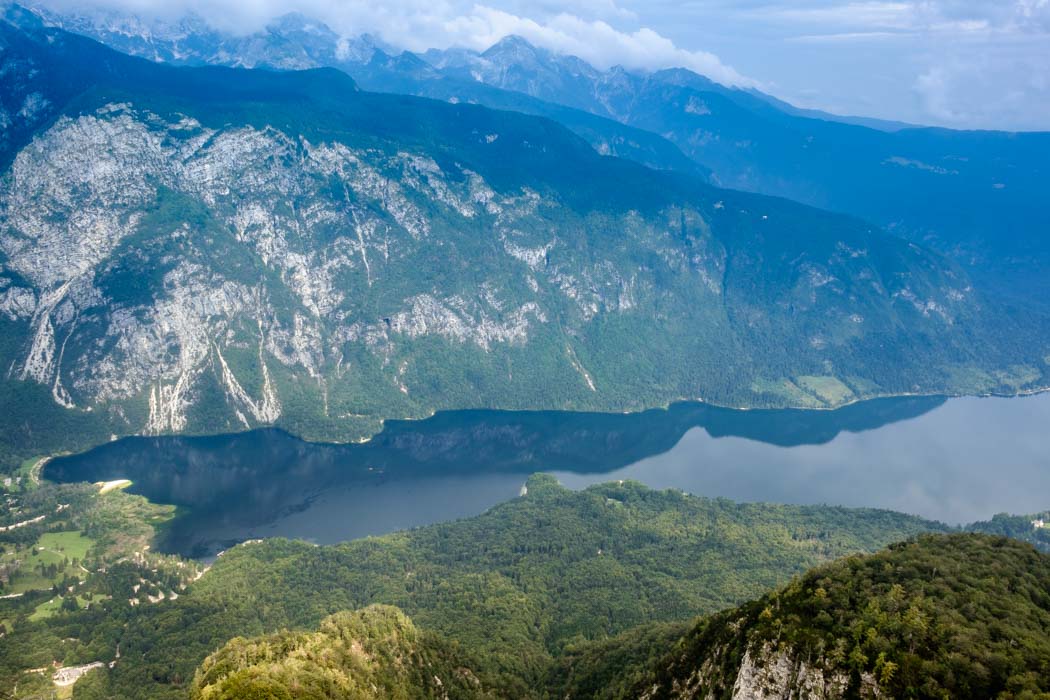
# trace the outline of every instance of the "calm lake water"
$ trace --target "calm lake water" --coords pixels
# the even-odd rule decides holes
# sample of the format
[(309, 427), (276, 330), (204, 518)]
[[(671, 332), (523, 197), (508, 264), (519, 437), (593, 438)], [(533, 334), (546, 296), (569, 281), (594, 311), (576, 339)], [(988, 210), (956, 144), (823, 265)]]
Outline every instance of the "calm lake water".
[(889, 508), (957, 524), (986, 519), (998, 512), (1029, 513), (1050, 507), (1050, 394), (1020, 398), (908, 398), (873, 400), (834, 411), (772, 410), (736, 411), (689, 403), (637, 414), (466, 411), (443, 413), (421, 422), (392, 422), (368, 444), (332, 445), (305, 443), (275, 429), (215, 437), (127, 438), (79, 455), (51, 460), (44, 477), (57, 481), (100, 481), (127, 477), (135, 483), (131, 490), (155, 501), (186, 507), (157, 545), (165, 551), (204, 558), (248, 538), (283, 536), (328, 543), (477, 514), (497, 503), (517, 496), (527, 474), (546, 470), (572, 489), (614, 479), (635, 479), (656, 488), (674, 488), (701, 495), (738, 500)]

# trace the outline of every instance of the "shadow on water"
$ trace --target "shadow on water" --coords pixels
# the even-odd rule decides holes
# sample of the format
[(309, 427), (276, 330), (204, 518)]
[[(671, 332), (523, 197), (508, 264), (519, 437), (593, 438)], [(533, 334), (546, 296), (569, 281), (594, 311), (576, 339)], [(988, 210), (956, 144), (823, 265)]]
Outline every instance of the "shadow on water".
[[(342, 445), (307, 443), (276, 429), (207, 437), (132, 437), (106, 444), (83, 454), (53, 459), (46, 467), (44, 477), (57, 482), (132, 479), (131, 491), (155, 501), (183, 506), (189, 511), (171, 523), (158, 545), (161, 550), (203, 557), (258, 532), (261, 526), (280, 521), (292, 522), (334, 491), (352, 489), (373, 494), (371, 505), (359, 496), (341, 502), (361, 519), (372, 518), (368, 526), (287, 532), (279, 529), (272, 533), (338, 539), (477, 512), (509, 496), (522, 475), (544, 470), (592, 474), (611, 472), (672, 449), (691, 428), (702, 427), (713, 437), (739, 437), (776, 446), (820, 445), (845, 432), (861, 432), (917, 417), (944, 404), (941, 397), (906, 397), (862, 402), (835, 411), (771, 410), (739, 411), (695, 403), (674, 404), (668, 409), (629, 414), (545, 412), (458, 411), (440, 413), (423, 421), (392, 421), (369, 443)], [(430, 492), (388, 506), (426, 511), (436, 499), (458, 501), (455, 506), (384, 525), (382, 514), (369, 511), (378, 503), (379, 486), (395, 482), (402, 496), (414, 485)], [(352, 519), (355, 514), (317, 508), (317, 517)]]

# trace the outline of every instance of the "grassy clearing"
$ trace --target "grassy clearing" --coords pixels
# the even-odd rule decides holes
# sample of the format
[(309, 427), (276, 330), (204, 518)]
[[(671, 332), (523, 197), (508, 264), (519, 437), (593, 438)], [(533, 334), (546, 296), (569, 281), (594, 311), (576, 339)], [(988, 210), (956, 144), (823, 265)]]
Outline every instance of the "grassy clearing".
[(53, 552), (60, 553), (69, 558), (83, 559), (94, 544), (93, 540), (76, 531), (44, 533), (38, 540), (37, 547)]
[(1041, 371), (1034, 367), (1023, 365), (1012, 365), (1006, 370), (998, 371), (994, 372), (994, 375), (1001, 385), (1008, 387), (1015, 391), (1019, 391), (1026, 387), (1030, 386), (1041, 378), (1042, 374)]
[(20, 569), (11, 579), (10, 583), (5, 589), (5, 593), (9, 594), (14, 593), (23, 593), (36, 590), (42, 590), (50, 588), (54, 585), (54, 581), (34, 571)]
[(38, 456), (22, 461), (18, 468), (8, 475), (4, 475), (4, 479), (10, 479), (10, 482), (3, 485), (2, 490), (11, 493), (18, 493), (32, 489), (35, 485), (39, 483), (39, 472), (38, 465), (47, 458), (42, 456)]
[(781, 397), (793, 405), (810, 408), (818, 408), (822, 405), (810, 394), (804, 391), (788, 378), (778, 380), (756, 380), (752, 385), (752, 391), (756, 393), (768, 393)]
[(67, 576), (82, 579), (87, 574), (78, 564), (74, 565), (73, 560), (82, 561), (96, 542), (77, 531), (63, 531), (43, 534), (32, 547), (22, 549), (6, 554), (5, 559), (20, 559), (22, 563), (5, 590), (7, 594), (52, 588)]
[[(27, 618), (31, 621), (39, 621), (51, 617), (60, 610), (63, 600), (63, 596), (55, 596), (36, 607), (33, 613)], [(77, 595), (75, 598), (79, 609), (87, 609), (90, 605), (109, 598), (109, 596), (101, 596), (97, 595), (90, 599), (82, 595)]]
[(50, 456), (44, 455), (25, 460), (20, 466), (18, 471), (19, 475), (23, 477), (22, 482), (25, 488), (32, 488), (40, 484), (40, 474), (43, 467), (50, 458)]
[(804, 375), (795, 378), (796, 383), (803, 389), (817, 396), (820, 400), (829, 405), (838, 405), (852, 400), (856, 398), (852, 390), (835, 376), (808, 376)]

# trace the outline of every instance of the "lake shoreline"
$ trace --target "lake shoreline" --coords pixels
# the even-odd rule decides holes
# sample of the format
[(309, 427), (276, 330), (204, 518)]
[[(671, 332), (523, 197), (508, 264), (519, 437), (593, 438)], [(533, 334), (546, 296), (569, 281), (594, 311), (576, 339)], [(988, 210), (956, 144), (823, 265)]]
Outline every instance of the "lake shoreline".
[(868, 395), (832, 405), (811, 407), (793, 406), (731, 406), (708, 401), (701, 398), (677, 398), (660, 405), (628, 410), (573, 410), (526, 408), (492, 408), (476, 407), (433, 410), (417, 417), (384, 418), (379, 420), (380, 429), (367, 437), (354, 440), (314, 440), (276, 423), (237, 431), (168, 433), (155, 435), (135, 433), (111, 437), (108, 441), (94, 444), (79, 450), (64, 450), (39, 458), (41, 463), (33, 466), (41, 467), (54, 458), (83, 455), (108, 444), (129, 439), (167, 438), (171, 437), (202, 438), (245, 435), (260, 431), (274, 430), (311, 445), (324, 446), (366, 445), (381, 435), (389, 423), (400, 424), (420, 423), (445, 414), (488, 412), (507, 414), (559, 413), (579, 415), (614, 416), (631, 416), (657, 411), (668, 411), (675, 406), (694, 404), (712, 408), (744, 413), (761, 411), (832, 412), (873, 401), (911, 398), (978, 399), (1001, 398), (1025, 398), (1050, 392), (1050, 385), (1022, 390), (1012, 393), (1003, 392), (963, 393), (957, 394), (941, 392), (906, 392)]
[(795, 505), (831, 504), (908, 513), (954, 525), (984, 520), (999, 512), (1040, 512), (1048, 506), (1040, 494), (1050, 493), (1041, 430), (1050, 417), (1050, 402), (1045, 399), (898, 397), (868, 401), (836, 412), (792, 409), (765, 412), (716, 409), (694, 401), (632, 415), (591, 413), (475, 411), (447, 412), (435, 423), (411, 421), (389, 426), (384, 439), (352, 445), (311, 443), (274, 428), (203, 438), (167, 437), (118, 440), (90, 454), (53, 461), (46, 475), (57, 482), (133, 480), (133, 491), (157, 503), (175, 504), (185, 514), (165, 532), (173, 552), (205, 552), (216, 543), (276, 535), (328, 543), (466, 517), (515, 497), (530, 474), (549, 473), (572, 490), (621, 479), (641, 482), (656, 490), (669, 489), (738, 502)]

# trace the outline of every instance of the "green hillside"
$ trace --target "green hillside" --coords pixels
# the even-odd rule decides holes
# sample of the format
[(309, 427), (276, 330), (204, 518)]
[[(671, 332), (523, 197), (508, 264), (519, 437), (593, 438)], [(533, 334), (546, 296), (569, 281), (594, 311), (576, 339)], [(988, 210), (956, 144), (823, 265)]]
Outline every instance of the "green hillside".
[(113, 698), (181, 698), (187, 695), (197, 665), (231, 638), (315, 628), (328, 614), (380, 604), (397, 606), (419, 626), (460, 645), (473, 659), (468, 665), (486, 688), (510, 697), (538, 697), (551, 681), (554, 659), (643, 624), (679, 621), (723, 609), (760, 595), (813, 566), (850, 553), (868, 551), (943, 526), (897, 513), (858, 509), (741, 504), (651, 490), (632, 482), (606, 484), (575, 492), (558, 486), (550, 476), (530, 478), (527, 494), (474, 518), (330, 546), (278, 540), (247, 543), (222, 554), (208, 572), (174, 600), (130, 605), (128, 573), (114, 572), (111, 599), (92, 609), (54, 615), (35, 623), (17, 621), (5, 644), (0, 683), (9, 684), (48, 658), (73, 663), (118, 661), (101, 678)]
[(1050, 558), (1017, 541), (981, 535), (924, 536), (873, 555), (848, 558), (810, 571), (785, 588), (738, 609), (716, 615), (699, 623), (633, 692), (641, 698), (727, 697), (737, 687), (765, 688), (763, 697), (812, 694), (823, 688), (823, 697), (968, 698), (1046, 698), (1050, 694)]
[(323, 620), (318, 631), (313, 633), (282, 633), (251, 640), (236, 638), (206, 659), (195, 677), (190, 696), (192, 700), (246, 700), (268, 698), (275, 700), (332, 700), (438, 698), (479, 698), (494, 697), (483, 690), (480, 682), (464, 664), (453, 647), (430, 634), (420, 631), (398, 609), (385, 606), (372, 606), (356, 612), (335, 614)]

